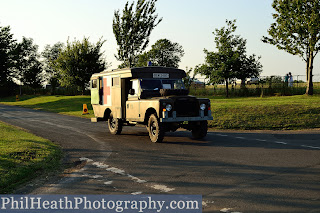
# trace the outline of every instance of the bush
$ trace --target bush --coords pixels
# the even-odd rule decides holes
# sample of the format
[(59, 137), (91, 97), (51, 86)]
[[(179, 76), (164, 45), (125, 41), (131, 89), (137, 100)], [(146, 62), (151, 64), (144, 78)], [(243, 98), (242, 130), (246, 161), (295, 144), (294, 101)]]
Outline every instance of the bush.
[(11, 81), (7, 82), (4, 85), (0, 86), (0, 97), (4, 97), (13, 96), (17, 94), (18, 85), (17, 85)]

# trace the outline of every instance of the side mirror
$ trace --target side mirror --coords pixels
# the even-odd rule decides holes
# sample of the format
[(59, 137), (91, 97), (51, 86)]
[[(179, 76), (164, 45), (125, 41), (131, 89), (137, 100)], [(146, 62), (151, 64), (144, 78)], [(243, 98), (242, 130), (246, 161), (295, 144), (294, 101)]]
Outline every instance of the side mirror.
[(130, 95), (134, 95), (135, 94), (135, 90), (133, 89), (129, 89), (129, 93)]

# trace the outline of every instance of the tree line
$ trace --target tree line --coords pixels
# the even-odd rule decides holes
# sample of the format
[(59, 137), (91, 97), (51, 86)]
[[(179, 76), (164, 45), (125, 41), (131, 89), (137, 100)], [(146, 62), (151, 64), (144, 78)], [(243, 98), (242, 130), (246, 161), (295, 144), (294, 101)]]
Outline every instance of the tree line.
[[(9, 93), (3, 91), (10, 91), (18, 84), (27, 85), (35, 89), (40, 87), (45, 82), (51, 84), (53, 89), (58, 86), (69, 87), (76, 87), (83, 93), (87, 87), (90, 77), (93, 73), (100, 72), (106, 69), (109, 65), (105, 59), (102, 47), (106, 41), (101, 38), (97, 43), (92, 43), (85, 37), (81, 40), (67, 41), (66, 44), (59, 42), (53, 45), (47, 45), (42, 53), (38, 53), (38, 47), (31, 38), (23, 37), (21, 42), (17, 42), (10, 31), (10, 26), (0, 27), (0, 85), (1, 95)], [(118, 68), (145, 66), (150, 63), (154, 66), (178, 67), (184, 52), (182, 45), (164, 38), (157, 40), (150, 50), (146, 51), (149, 43), (152, 30), (161, 23), (162, 19), (156, 13), (156, 0), (137, 0), (137, 2), (126, 3), (122, 11), (116, 10), (114, 14), (112, 27), (118, 46), (116, 57), (121, 63)], [(320, 0), (274, 0), (272, 6), (275, 10), (273, 17), (275, 21), (268, 31), (269, 37), (263, 36), (262, 41), (276, 46), (280, 49), (284, 50), (291, 54), (301, 56), (306, 62), (306, 69), (308, 85), (306, 93), (312, 96), (313, 92), (312, 74), (314, 58), (320, 50)], [(244, 82), (246, 78), (259, 76), (262, 71), (262, 64), (258, 61), (261, 57), (254, 54), (248, 55), (246, 48), (246, 40), (239, 35), (234, 34), (237, 28), (235, 20), (226, 20), (226, 26), (215, 29), (213, 33), (217, 51), (209, 51), (204, 48), (205, 58), (204, 63), (198, 65), (194, 68), (187, 68), (186, 84), (192, 82), (198, 73), (206, 76), (210, 84), (226, 83), (226, 94), (228, 97), (228, 84), (232, 79), (237, 78), (242, 80), (242, 87), (245, 88)]]
[(72, 87), (76, 87), (83, 93), (87, 85), (92, 73), (103, 71), (107, 65), (106, 61), (101, 50), (104, 41), (100, 40), (95, 44), (89, 42), (88, 38), (85, 38), (81, 41), (75, 40), (72, 42), (67, 41), (66, 45), (62, 43), (57, 43), (52, 46), (47, 45), (43, 52), (39, 53), (38, 47), (31, 38), (23, 37), (21, 42), (17, 42), (10, 31), (10, 26), (4, 27), (0, 26), (0, 86), (1, 96), (12, 95), (16, 94), (17, 85), (25, 85), (30, 87), (35, 90), (42, 87), (44, 83), (51, 84), (53, 88), (59, 86)]

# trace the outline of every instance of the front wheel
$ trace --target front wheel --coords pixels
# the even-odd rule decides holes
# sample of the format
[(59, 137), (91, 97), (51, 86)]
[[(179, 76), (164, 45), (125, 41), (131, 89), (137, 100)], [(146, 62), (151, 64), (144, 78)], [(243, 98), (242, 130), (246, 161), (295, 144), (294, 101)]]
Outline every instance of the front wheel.
[(120, 119), (116, 118), (115, 119), (112, 113), (111, 113), (108, 120), (108, 127), (111, 134), (117, 135), (121, 133), (122, 129), (122, 121)]
[(155, 143), (157, 143), (162, 142), (164, 137), (165, 133), (163, 126), (163, 124), (159, 122), (159, 121), (156, 116), (157, 115), (152, 114), (149, 118), (148, 123), (147, 129), (148, 129), (150, 140)]
[(195, 139), (200, 139), (204, 138), (207, 134), (208, 126), (207, 121), (201, 121), (193, 127), (192, 132), (192, 138)]

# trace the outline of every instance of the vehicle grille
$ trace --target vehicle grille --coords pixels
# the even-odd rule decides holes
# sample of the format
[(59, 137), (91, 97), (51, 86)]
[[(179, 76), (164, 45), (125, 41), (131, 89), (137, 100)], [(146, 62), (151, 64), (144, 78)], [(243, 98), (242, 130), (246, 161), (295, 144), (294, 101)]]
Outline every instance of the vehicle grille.
[(199, 104), (197, 100), (198, 99), (188, 98), (183, 98), (175, 100), (174, 109), (176, 112), (176, 116), (179, 117), (194, 117), (199, 116)]

